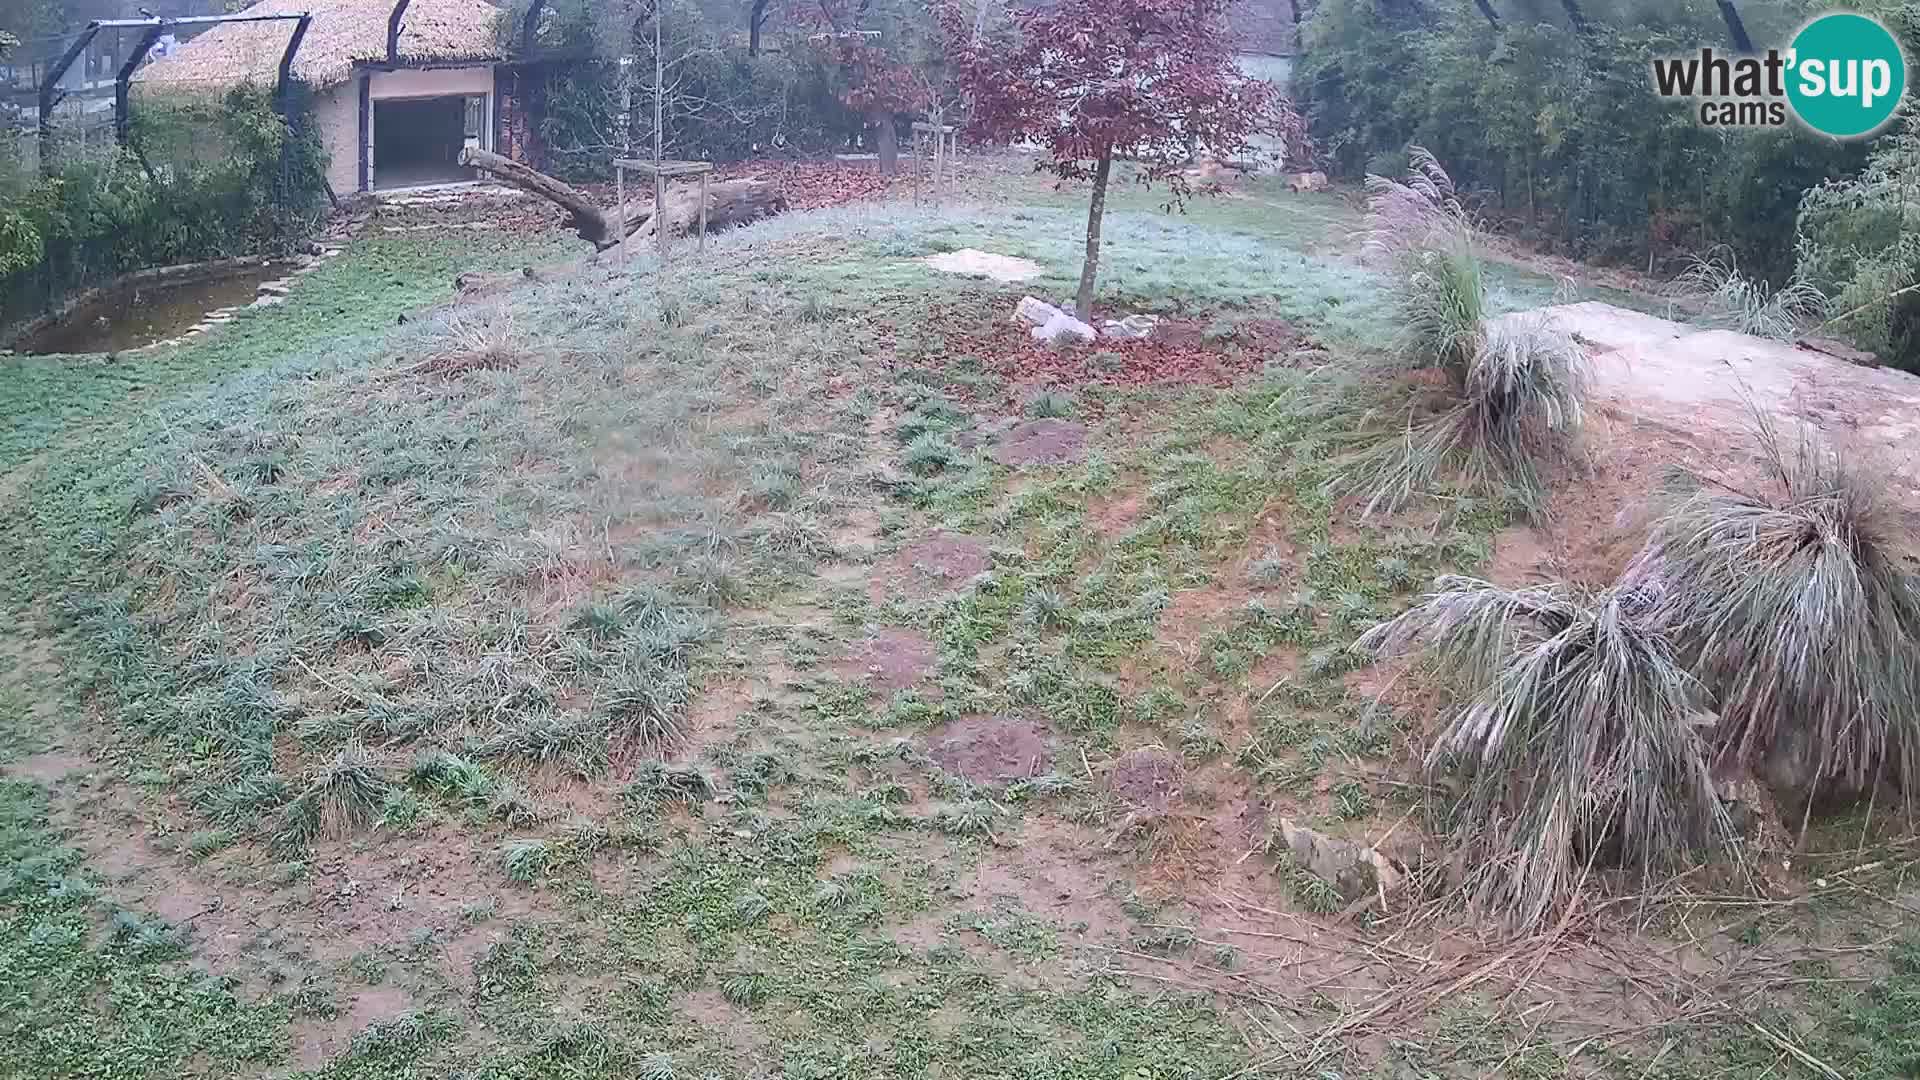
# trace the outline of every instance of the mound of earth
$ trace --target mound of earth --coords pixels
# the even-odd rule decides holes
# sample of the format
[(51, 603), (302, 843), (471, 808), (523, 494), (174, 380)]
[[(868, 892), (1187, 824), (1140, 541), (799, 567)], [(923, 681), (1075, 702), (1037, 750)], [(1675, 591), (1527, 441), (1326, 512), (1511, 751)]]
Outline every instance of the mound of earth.
[(929, 756), (946, 771), (983, 786), (999, 786), (1050, 771), (1053, 760), (1052, 732), (1043, 725), (1023, 718), (999, 716), (971, 716), (954, 721), (933, 737), (928, 748)]
[(898, 574), (924, 582), (949, 586), (957, 585), (987, 570), (991, 564), (987, 546), (982, 542), (966, 535), (938, 532), (903, 549), (893, 562)]
[(932, 670), (935, 662), (935, 651), (932, 643), (922, 634), (907, 629), (889, 628), (880, 631), (853, 651), (841, 665), (841, 670), (851, 678), (866, 679), (871, 687), (887, 691), (897, 691), (911, 686)]
[(1113, 765), (1108, 777), (1109, 790), (1122, 801), (1135, 808), (1166, 811), (1179, 799), (1182, 790), (1183, 772), (1180, 759), (1172, 753), (1160, 747), (1142, 747), (1123, 754)]
[(1077, 461), (1083, 456), (1088, 428), (1083, 424), (1056, 418), (1043, 418), (1020, 423), (1001, 435), (991, 454), (998, 463), (1014, 467), (1033, 465), (1053, 465)]
[(1542, 309), (1545, 316), (1588, 348), (1593, 377), (1586, 426), (1591, 469), (1556, 486), (1549, 525), (1541, 537), (1503, 536), (1494, 572), (1503, 583), (1520, 584), (1546, 577), (1569, 578), (1592, 586), (1610, 584), (1640, 545), (1645, 499), (1676, 465), (1736, 485), (1763, 483), (1754, 414), (1766, 416), (1787, 440), (1797, 440), (1801, 426), (1813, 429), (1842, 455), (1871, 460), (1872, 475), (1885, 482), (1894, 501), (1910, 516), (1920, 509), (1920, 474), (1913, 449), (1920, 444), (1920, 378), (1893, 369), (1858, 366), (1823, 352), (1724, 330), (1706, 330), (1603, 303), (1585, 302)]

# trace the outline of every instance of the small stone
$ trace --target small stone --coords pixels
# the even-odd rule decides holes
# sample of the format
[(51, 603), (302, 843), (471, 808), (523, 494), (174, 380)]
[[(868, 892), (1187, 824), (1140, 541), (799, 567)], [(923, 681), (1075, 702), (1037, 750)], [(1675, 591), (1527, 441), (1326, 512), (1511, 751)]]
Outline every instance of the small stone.
[(1404, 882), (1404, 872), (1387, 857), (1373, 847), (1329, 836), (1307, 827), (1295, 825), (1290, 819), (1280, 818), (1279, 825), (1281, 836), (1296, 862), (1303, 868), (1331, 884), (1351, 903), (1370, 895), (1382, 896), (1396, 892)]

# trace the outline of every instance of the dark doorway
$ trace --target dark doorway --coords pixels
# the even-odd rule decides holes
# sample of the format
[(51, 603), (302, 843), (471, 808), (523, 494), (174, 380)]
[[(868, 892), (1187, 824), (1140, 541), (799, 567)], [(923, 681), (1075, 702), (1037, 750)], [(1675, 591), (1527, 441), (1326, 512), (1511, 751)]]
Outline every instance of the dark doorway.
[(463, 95), (427, 98), (378, 100), (374, 102), (374, 162), (373, 188), (384, 189), (472, 180), (474, 173), (457, 165), (457, 157), (465, 142), (468, 105)]

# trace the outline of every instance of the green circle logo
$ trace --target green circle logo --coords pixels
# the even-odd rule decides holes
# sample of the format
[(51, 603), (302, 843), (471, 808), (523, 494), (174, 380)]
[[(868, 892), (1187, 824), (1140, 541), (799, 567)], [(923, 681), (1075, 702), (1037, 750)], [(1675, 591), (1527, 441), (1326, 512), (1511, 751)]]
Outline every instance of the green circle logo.
[(1802, 121), (1817, 132), (1839, 138), (1852, 138), (1872, 134), (1889, 122), (1906, 89), (1906, 62), (1897, 39), (1877, 20), (1857, 14), (1839, 13), (1818, 17), (1806, 25), (1794, 39), (1788, 59), (1787, 94), (1790, 105)]

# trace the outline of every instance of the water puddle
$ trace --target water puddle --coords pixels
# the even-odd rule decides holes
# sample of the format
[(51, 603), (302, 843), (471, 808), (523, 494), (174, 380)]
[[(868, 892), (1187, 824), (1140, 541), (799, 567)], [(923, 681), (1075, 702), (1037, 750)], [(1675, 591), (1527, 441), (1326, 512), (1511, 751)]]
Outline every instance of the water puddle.
[(291, 263), (271, 262), (243, 268), (212, 280), (155, 283), (125, 286), (108, 292), (72, 311), (62, 320), (14, 344), (16, 352), (31, 355), (103, 353), (133, 350), (182, 335), (217, 310), (245, 307), (257, 299), (260, 285), (289, 274)]

